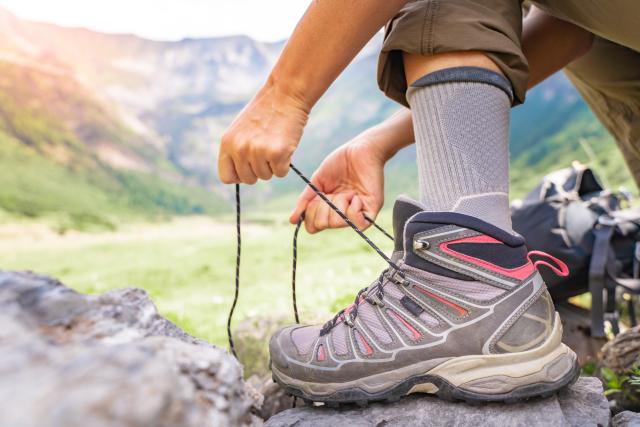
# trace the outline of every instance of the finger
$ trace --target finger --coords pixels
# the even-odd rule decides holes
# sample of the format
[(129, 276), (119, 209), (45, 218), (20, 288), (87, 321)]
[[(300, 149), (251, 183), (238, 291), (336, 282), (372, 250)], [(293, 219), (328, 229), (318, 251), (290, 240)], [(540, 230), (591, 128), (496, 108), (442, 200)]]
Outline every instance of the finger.
[(239, 177), (236, 172), (234, 163), (232, 159), (228, 156), (223, 154), (219, 156), (218, 163), (218, 174), (221, 181), (225, 184), (240, 183)]
[(272, 171), (267, 161), (259, 159), (256, 159), (252, 161), (251, 160), (250, 165), (256, 176), (260, 179), (265, 180), (269, 180), (273, 175)]
[[(315, 213), (314, 224), (316, 231), (321, 231), (326, 229), (329, 227), (330, 207), (323, 201), (319, 199), (319, 206)], [(329, 197), (330, 201), (331, 199), (330, 195)]]
[(280, 178), (285, 177), (288, 173), (289, 171), (290, 157), (286, 159), (288, 160), (282, 161), (270, 161), (269, 164), (270, 168), (275, 176)]
[(384, 200), (382, 200), (380, 204), (379, 204), (375, 202), (374, 201), (373, 206), (369, 206), (365, 203), (363, 201), (363, 214), (367, 216), (372, 220), (376, 220), (377, 216), (379, 213), (381, 209), (384, 202)]
[(363, 230), (369, 227), (369, 222), (364, 219), (363, 214), (364, 205), (361, 199), (357, 195), (353, 197), (347, 211), (347, 215), (352, 222), (359, 228)]
[(267, 159), (269, 161), (271, 169), (276, 177), (283, 177), (287, 175), (289, 171), (292, 157), (298, 142), (291, 144), (286, 144), (280, 148), (272, 146), (270, 151), (268, 152)]
[(304, 222), (306, 231), (310, 234), (315, 234), (317, 231), (314, 224), (315, 220), (316, 212), (320, 206), (319, 202), (318, 204), (319, 199), (315, 200), (315, 199), (309, 203), (305, 211)]
[(296, 206), (289, 219), (290, 223), (295, 224), (299, 221), (300, 216), (306, 209), (310, 201), (315, 197), (315, 193), (311, 189), (310, 187), (306, 186), (296, 202)]
[(239, 177), (241, 182), (247, 184), (255, 184), (257, 181), (257, 177), (251, 167), (249, 163), (245, 160), (235, 158), (234, 163), (235, 169)]
[[(349, 201), (353, 198), (354, 194), (352, 193), (342, 193), (335, 196), (333, 200), (332, 200), (338, 209), (342, 212), (346, 212), (349, 205)], [(345, 227), (348, 225), (344, 220), (339, 214), (332, 210), (331, 209), (329, 217), (328, 226), (331, 228), (340, 228)]]

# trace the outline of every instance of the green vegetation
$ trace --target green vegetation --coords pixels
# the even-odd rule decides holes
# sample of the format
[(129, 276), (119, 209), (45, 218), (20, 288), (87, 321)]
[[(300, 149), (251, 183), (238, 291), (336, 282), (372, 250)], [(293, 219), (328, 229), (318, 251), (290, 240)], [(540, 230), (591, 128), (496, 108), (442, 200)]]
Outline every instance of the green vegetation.
[[(123, 225), (117, 232), (101, 233), (70, 233), (65, 236), (51, 235), (34, 241), (26, 224), (18, 232), (0, 229), (0, 270), (30, 270), (52, 275), (80, 292), (99, 293), (116, 288), (134, 286), (146, 289), (163, 314), (190, 333), (219, 345), (226, 346), (226, 319), (234, 291), (233, 283), (235, 263), (235, 231), (233, 222), (214, 221), (203, 218), (189, 218), (156, 225)], [(336, 300), (351, 301), (356, 292), (373, 281), (384, 267), (384, 262), (360, 239), (350, 230), (343, 229), (311, 236), (302, 231), (299, 240), (298, 303), (302, 320), (323, 319), (334, 312)], [(235, 324), (248, 317), (292, 317), (291, 298), (291, 242), (293, 227), (286, 223), (287, 214), (264, 215), (250, 211), (245, 214), (240, 298)], [(373, 229), (368, 234), (386, 250), (390, 250), (389, 241)], [(14, 239), (2, 238), (3, 232), (26, 237)], [(382, 226), (390, 229), (390, 221), (383, 221)], [(390, 219), (387, 212), (383, 219)]]
[(620, 374), (615, 372), (609, 368), (592, 368), (592, 374), (597, 374), (603, 382), (604, 388), (604, 395), (610, 399), (616, 401), (617, 406), (628, 410), (637, 411), (640, 409), (640, 366), (634, 366), (628, 372)]
[(117, 171), (104, 166), (91, 169), (68, 167), (48, 160), (30, 148), (0, 132), (0, 208), (13, 217), (39, 218), (54, 225), (61, 232), (71, 229), (112, 229), (122, 220), (160, 219), (172, 214), (218, 213), (224, 206), (216, 196), (202, 188), (176, 184), (158, 179), (146, 174), (130, 171)]
[[(198, 214), (219, 212), (227, 206), (216, 195), (201, 186), (188, 185), (158, 150), (122, 126), (113, 115), (89, 96), (84, 89), (71, 79), (22, 66), (0, 61), (0, 211), (15, 218), (45, 218), (63, 232), (69, 229), (113, 229), (121, 220), (165, 218), (174, 214)], [(107, 147), (137, 166), (137, 168), (117, 169), (104, 163), (95, 152), (97, 146)]]
[(542, 177), (552, 171), (570, 166), (574, 160), (592, 166), (600, 178), (613, 189), (623, 186), (631, 190), (637, 190), (622, 156), (613, 139), (597, 121), (590, 111), (584, 110), (579, 113), (560, 131), (546, 137), (530, 147), (522, 151), (520, 155), (513, 159), (511, 165), (511, 189), (513, 197), (521, 197), (531, 190)]

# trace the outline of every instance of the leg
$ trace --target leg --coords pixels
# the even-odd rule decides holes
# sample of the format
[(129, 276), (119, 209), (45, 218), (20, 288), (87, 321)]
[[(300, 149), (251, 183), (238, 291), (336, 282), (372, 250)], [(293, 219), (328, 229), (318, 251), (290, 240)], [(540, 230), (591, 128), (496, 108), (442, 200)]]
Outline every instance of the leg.
[[(471, 401), (510, 401), (551, 393), (566, 385), (577, 376), (576, 354), (561, 342), (561, 325), (542, 279), (529, 259), (523, 238), (509, 232), (506, 190), (507, 180), (506, 128), (511, 100), (522, 101), (526, 84), (526, 64), (519, 47), (521, 15), (519, 2), (511, 0), (414, 0), (389, 24), (380, 64), (379, 84), (392, 99), (415, 106), (414, 121), (421, 165), (426, 165), (423, 194), (429, 204), (427, 212), (419, 203), (400, 197), (392, 210), (395, 240), (393, 260), (376, 282), (360, 292), (354, 302), (322, 326), (295, 326), (279, 330), (270, 341), (273, 378), (289, 392), (309, 400), (335, 403), (392, 400), (414, 392), (429, 393)], [(488, 193), (500, 193), (498, 204)]]
[(450, 68), (463, 67), (465, 66), (483, 68), (504, 75), (500, 69), (485, 53), (478, 51), (456, 51), (454, 52), (445, 52), (427, 56), (418, 54), (403, 53), (403, 61), (405, 73), (405, 78), (408, 88), (420, 78), (430, 73)]
[(566, 73), (570, 79), (597, 117), (614, 137), (623, 155), (636, 184), (640, 186), (640, 53), (631, 49), (597, 37), (594, 41), (591, 50), (584, 56), (566, 68)]
[[(388, 96), (406, 105), (411, 104), (417, 149), (421, 200), (428, 211), (453, 211), (474, 216), (511, 232), (508, 196), (508, 129), (510, 104), (524, 101), (529, 68), (521, 48), (522, 14), (519, 2), (508, 0), (489, 1), (451, 0), (446, 2), (430, 1), (413, 1), (388, 25), (378, 70), (379, 85)], [(421, 77), (437, 74), (438, 85), (426, 84)], [(459, 69), (453, 75), (445, 70)], [(459, 67), (475, 67), (465, 71)]]
[(601, 38), (622, 46), (625, 46), (636, 51), (640, 51), (640, 33), (638, 29), (638, 16), (640, 16), (640, 2), (625, 0), (589, 1), (577, 0), (532, 0), (533, 4), (549, 14), (562, 20), (578, 26)]
[(511, 225), (508, 190), (508, 141), (509, 115), (512, 98), (511, 85), (502, 75), (497, 65), (481, 52), (452, 52), (429, 56), (405, 54), (404, 66), (408, 87), (407, 96), (412, 112), (417, 152), (421, 201), (428, 211), (462, 213), (481, 219), (505, 230), (511, 232)]

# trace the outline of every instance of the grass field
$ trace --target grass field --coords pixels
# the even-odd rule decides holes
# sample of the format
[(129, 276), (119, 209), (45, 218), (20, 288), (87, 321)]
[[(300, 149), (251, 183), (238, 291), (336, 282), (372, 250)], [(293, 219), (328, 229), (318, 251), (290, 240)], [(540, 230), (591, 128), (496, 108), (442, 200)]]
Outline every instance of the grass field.
[[(0, 270), (29, 270), (54, 276), (72, 288), (85, 293), (101, 293), (111, 289), (134, 286), (143, 288), (150, 294), (162, 314), (190, 333), (218, 345), (226, 346), (226, 319), (233, 295), (235, 255), (235, 225), (232, 218), (216, 220), (200, 217), (193, 217), (155, 224), (125, 225), (113, 232), (93, 233), (71, 232), (60, 236), (44, 225), (26, 222), (0, 224)], [(351, 301), (356, 292), (373, 281), (385, 264), (353, 231), (344, 229), (311, 236), (302, 230), (299, 239), (298, 301), (302, 320), (329, 314)], [(243, 222), (243, 247), (240, 300), (237, 310), (236, 323), (250, 316), (291, 316), (291, 258), (293, 226), (286, 223), (287, 213), (260, 215), (249, 212)], [(390, 242), (374, 229), (368, 234), (386, 250), (391, 248)], [(390, 228), (389, 214), (381, 216), (383, 227)]]

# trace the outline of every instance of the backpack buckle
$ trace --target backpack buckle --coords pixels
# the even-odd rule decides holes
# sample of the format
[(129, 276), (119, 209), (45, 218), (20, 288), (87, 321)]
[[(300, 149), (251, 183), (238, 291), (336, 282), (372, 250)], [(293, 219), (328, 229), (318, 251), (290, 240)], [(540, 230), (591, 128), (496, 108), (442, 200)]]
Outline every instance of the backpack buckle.
[(599, 216), (597, 221), (599, 225), (612, 227), (616, 225), (617, 225), (617, 219), (613, 218), (608, 215), (604, 214), (604, 215)]

